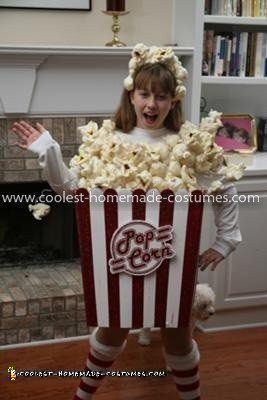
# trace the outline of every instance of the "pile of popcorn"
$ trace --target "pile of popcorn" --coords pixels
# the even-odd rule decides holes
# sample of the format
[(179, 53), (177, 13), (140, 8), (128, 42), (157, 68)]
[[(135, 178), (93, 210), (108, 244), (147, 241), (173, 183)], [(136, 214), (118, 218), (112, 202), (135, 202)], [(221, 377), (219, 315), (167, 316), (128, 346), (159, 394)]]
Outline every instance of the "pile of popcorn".
[(187, 121), (182, 125), (178, 134), (170, 134), (164, 137), (156, 144), (135, 143), (128, 139), (126, 134), (122, 136), (115, 131), (114, 123), (110, 120), (105, 120), (100, 130), (95, 122), (91, 121), (85, 126), (79, 128), (82, 135), (82, 142), (78, 154), (71, 159), (70, 167), (77, 174), (79, 181), (79, 187), (88, 189), (99, 188), (109, 188), (118, 189), (125, 188), (133, 190), (139, 188), (146, 190), (154, 188), (160, 191), (168, 188), (176, 192), (181, 189), (191, 191), (199, 189), (211, 193), (216, 190), (222, 189), (227, 181), (240, 179), (245, 168), (243, 164), (223, 166), (223, 149), (216, 145), (214, 140), (218, 127), (222, 125), (220, 118), (221, 114), (212, 110), (207, 117), (202, 119), (199, 127)]
[(187, 77), (187, 70), (183, 66), (171, 47), (161, 47), (153, 46), (149, 47), (141, 43), (139, 43), (133, 48), (132, 55), (128, 65), (129, 69), (129, 75), (125, 78), (124, 83), (124, 87), (129, 91), (133, 90), (134, 86), (134, 76), (138, 68), (145, 64), (150, 63), (148, 64), (160, 63), (165, 64), (173, 74), (176, 80), (176, 85), (175, 96), (176, 100), (181, 100), (185, 96), (186, 92), (186, 88), (184, 82)]

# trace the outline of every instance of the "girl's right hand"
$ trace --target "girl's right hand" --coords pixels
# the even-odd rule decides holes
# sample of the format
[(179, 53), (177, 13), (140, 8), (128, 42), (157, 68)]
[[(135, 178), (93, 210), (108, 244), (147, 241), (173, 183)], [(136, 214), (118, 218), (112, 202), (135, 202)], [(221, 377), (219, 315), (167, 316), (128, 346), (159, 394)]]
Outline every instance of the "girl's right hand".
[(18, 136), (18, 140), (16, 143), (16, 145), (23, 149), (27, 149), (32, 143), (40, 137), (45, 130), (44, 126), (39, 123), (36, 124), (36, 129), (31, 126), (31, 125), (24, 121), (19, 121), (21, 122), (16, 122), (13, 124), (12, 131)]

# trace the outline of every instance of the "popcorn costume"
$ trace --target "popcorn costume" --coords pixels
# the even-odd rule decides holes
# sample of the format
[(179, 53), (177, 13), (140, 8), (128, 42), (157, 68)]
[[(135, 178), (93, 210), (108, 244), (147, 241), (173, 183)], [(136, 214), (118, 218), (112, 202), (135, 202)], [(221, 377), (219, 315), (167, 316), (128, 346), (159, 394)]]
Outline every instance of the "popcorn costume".
[[(244, 169), (242, 165), (227, 167), (223, 165), (222, 149), (214, 143), (215, 134), (220, 124), (220, 114), (212, 110), (208, 117), (203, 119), (198, 127), (187, 121), (182, 125), (178, 135), (166, 128), (149, 130), (136, 127), (128, 133), (119, 132), (112, 121), (105, 121), (100, 129), (94, 121), (80, 128), (83, 142), (79, 149), (79, 154), (72, 158), (69, 169), (63, 162), (60, 147), (47, 130), (27, 148), (39, 155), (39, 162), (51, 187), (58, 193), (72, 193), (78, 188), (126, 188), (131, 189), (142, 188), (146, 190), (153, 188), (161, 190), (169, 188), (175, 192), (181, 189), (185, 189), (190, 192), (198, 188), (210, 194), (219, 189), (221, 195), (227, 195), (229, 199), (237, 192), (230, 180), (240, 179)], [(186, 90), (184, 84), (187, 73), (170, 48), (147, 47), (139, 43), (133, 50), (129, 66), (129, 75), (124, 81), (124, 87), (129, 91), (134, 88), (134, 73), (137, 68), (146, 63), (164, 63), (173, 72), (176, 82), (175, 99), (180, 100), (184, 97)], [(182, 400), (200, 400), (198, 365), (200, 356), (196, 342), (193, 341), (190, 353), (182, 356), (171, 354), (165, 354), (167, 362), (171, 369), (179, 395)], [(217, 232), (215, 241), (211, 247), (226, 257), (233, 251), (241, 240), (241, 236), (238, 224), (238, 203), (229, 200), (226, 202), (212, 202)], [(90, 350), (86, 364), (86, 370), (97, 370), (106, 371), (126, 344), (116, 347), (102, 345), (97, 339), (95, 330), (90, 339)], [(73, 400), (90, 400), (100, 383), (100, 378), (83, 378)]]
[[(131, 132), (126, 134), (115, 130), (111, 121), (104, 121), (102, 129), (98, 130), (97, 124), (90, 122), (86, 127), (82, 127), (83, 137), (83, 143), (80, 147), (79, 154), (71, 160), (71, 169), (67, 168), (63, 161), (59, 144), (52, 137), (47, 130), (28, 149), (39, 155), (39, 162), (44, 171), (45, 177), (54, 191), (62, 195), (64, 191), (69, 194), (80, 187), (92, 188), (97, 187), (105, 188), (109, 187), (118, 188), (124, 187), (132, 189), (139, 188), (149, 189), (154, 188), (161, 190), (169, 188), (175, 191), (184, 188), (188, 190), (202, 189), (211, 192), (220, 189), (220, 195), (227, 195), (229, 199), (236, 194), (236, 190), (230, 180), (241, 179), (243, 167), (234, 165), (228, 167), (220, 166), (222, 154), (220, 148), (205, 154), (202, 149), (210, 143), (203, 134), (203, 146), (191, 141), (189, 125), (199, 138), (202, 134), (193, 124), (186, 122), (181, 128), (179, 135), (175, 135), (165, 128), (150, 131), (135, 127)], [(241, 240), (241, 236), (238, 224), (238, 206), (236, 202), (226, 201), (228, 202), (212, 203), (217, 229), (216, 239), (212, 247), (226, 257), (233, 251)], [(136, 153), (133, 160), (129, 160), (129, 156), (132, 152)], [(198, 155), (191, 150), (195, 145), (198, 149)], [(211, 130), (219, 123), (210, 122)], [(216, 172), (209, 172), (213, 165)], [(206, 122), (204, 118), (201, 123), (205, 126)], [(101, 148), (101, 156), (98, 154)]]

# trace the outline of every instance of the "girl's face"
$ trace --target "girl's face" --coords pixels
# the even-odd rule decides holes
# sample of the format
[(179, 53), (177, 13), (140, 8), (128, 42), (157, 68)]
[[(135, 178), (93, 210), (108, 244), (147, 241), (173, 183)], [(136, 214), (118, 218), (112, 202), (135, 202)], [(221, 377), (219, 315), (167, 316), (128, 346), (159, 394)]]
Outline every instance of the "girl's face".
[(146, 89), (136, 89), (130, 93), (132, 103), (134, 107), (136, 115), (136, 126), (143, 129), (158, 129), (164, 127), (164, 121), (167, 116), (169, 112), (175, 105), (175, 100), (168, 94), (161, 92), (154, 93), (150, 90)]

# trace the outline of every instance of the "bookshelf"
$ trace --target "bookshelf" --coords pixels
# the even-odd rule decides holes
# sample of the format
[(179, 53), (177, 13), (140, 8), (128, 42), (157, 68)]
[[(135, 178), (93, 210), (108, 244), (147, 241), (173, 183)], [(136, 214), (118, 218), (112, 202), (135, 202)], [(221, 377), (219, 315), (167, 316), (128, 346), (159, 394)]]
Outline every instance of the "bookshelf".
[[(241, 71), (241, 66), (239, 65), (240, 70), (236, 70), (236, 74), (242, 76), (229, 76), (229, 69), (225, 76), (216, 76), (218, 70), (213, 72), (214, 75), (201, 76), (201, 96), (205, 97), (208, 107), (217, 108), (226, 113), (248, 113), (258, 117), (267, 115), (267, 113), (263, 104), (267, 102), (267, 78), (264, 72), (264, 58), (257, 61), (262, 66), (258, 68), (256, 72), (256, 61), (252, 62), (253, 67), (253, 71), (247, 70), (248, 58), (247, 45), (245, 45), (246, 51), (240, 57), (245, 57), (243, 71)], [(208, 30), (214, 30), (215, 34), (220, 34), (220, 32), (240, 32), (250, 32), (257, 36), (259, 32), (263, 32), (263, 36), (267, 37), (267, 17), (261, 17), (234, 16), (220, 15), (209, 15), (205, 14), (203, 9), (202, 19), (202, 34)], [(264, 43), (260, 49), (260, 57), (267, 56), (267, 51), (263, 50)], [(202, 39), (201, 49), (203, 54), (203, 46), (205, 46)], [(196, 40), (195, 44), (197, 47), (201, 45)], [(202, 5), (205, 10), (205, 0)], [(198, 54), (201, 53), (199, 48)], [(255, 52), (258, 52), (256, 47)], [(240, 46), (242, 46), (241, 39)]]
[(205, 14), (205, 0), (195, 1), (197, 0), (173, 0), (173, 27), (172, 38), (174, 43), (178, 43), (179, 46), (191, 46), (194, 50), (194, 54), (190, 71), (191, 75), (190, 80), (189, 95), (193, 97), (187, 100), (192, 122), (198, 123), (200, 116), (200, 100), (201, 96), (205, 97), (208, 108), (216, 108), (225, 113), (249, 113), (257, 117), (267, 115), (267, 111), (264, 104), (267, 104), (267, 77), (213, 76), (202, 76), (203, 38), (205, 30), (212, 29), (218, 32), (223, 31), (235, 31), (266, 32), (267, 36), (267, 17), (254, 17), (211, 15)]
[[(216, 291), (216, 314), (207, 324), (201, 325), (204, 330), (216, 330), (267, 325), (266, 321), (267, 305), (267, 272), (266, 268), (267, 248), (265, 243), (267, 220), (267, 153), (257, 153), (244, 157), (236, 156), (235, 162), (245, 162), (247, 168), (244, 178), (237, 184), (238, 194), (243, 195), (258, 195), (260, 200), (259, 204), (240, 204), (240, 226), (243, 237), (243, 243), (214, 272), (206, 271), (199, 274), (198, 278), (199, 282), (208, 282)], [(173, 0), (173, 29), (172, 36), (173, 42), (181, 46), (191, 46), (194, 50), (192, 61), (190, 88), (191, 100), (189, 98), (192, 122), (198, 123), (200, 119), (200, 99), (202, 95), (206, 100), (207, 104), (206, 111), (212, 108), (225, 113), (241, 113), (250, 114), (256, 117), (267, 116), (267, 77), (242, 76), (202, 76), (203, 37), (205, 29), (213, 29), (219, 31), (234, 31), (267, 32), (267, 17), (242, 17), (205, 14), (205, 0)], [(213, 243), (215, 232), (213, 218), (213, 214), (209, 205), (205, 205), (205, 210), (202, 231), (201, 252)]]
[(203, 19), (204, 20), (204, 24), (227, 24), (238, 25), (267, 26), (267, 18), (265, 17), (243, 17), (231, 16), (211, 15), (205, 15)]
[(249, 86), (254, 85), (264, 85), (267, 83), (266, 81), (266, 77), (258, 78), (260, 77), (232, 77), (228, 76), (228, 77), (207, 76), (206, 76), (202, 76), (201, 79), (202, 84), (205, 85), (213, 84), (220, 85), (245, 85)]
[(248, 17), (267, 17), (267, 4), (266, 0), (205, 0), (205, 4), (204, 7), (206, 15), (218, 15), (227, 16)]

